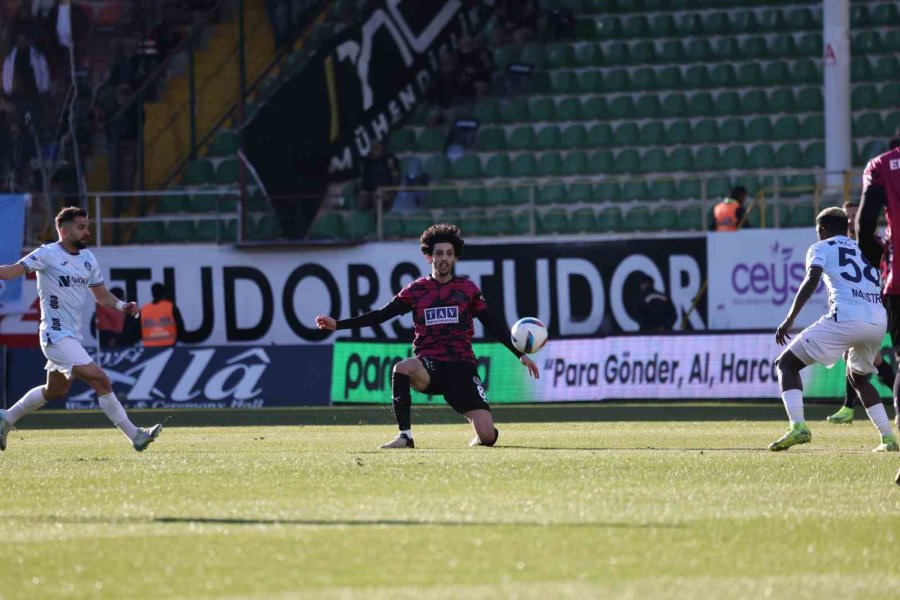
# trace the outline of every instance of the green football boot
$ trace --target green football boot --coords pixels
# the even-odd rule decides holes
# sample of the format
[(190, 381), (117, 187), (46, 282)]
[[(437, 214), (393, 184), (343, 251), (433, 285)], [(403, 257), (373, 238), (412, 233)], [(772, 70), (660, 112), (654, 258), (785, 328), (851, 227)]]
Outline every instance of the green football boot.
[(852, 424), (854, 417), (854, 409), (843, 406), (835, 413), (825, 418), (829, 423), (836, 424)]
[(811, 433), (805, 423), (795, 423), (783, 436), (768, 446), (769, 451), (783, 451), (795, 445), (809, 443), (812, 437)]
[(900, 451), (897, 438), (892, 434), (882, 436), (880, 444), (871, 451), (875, 452), (896, 452)]

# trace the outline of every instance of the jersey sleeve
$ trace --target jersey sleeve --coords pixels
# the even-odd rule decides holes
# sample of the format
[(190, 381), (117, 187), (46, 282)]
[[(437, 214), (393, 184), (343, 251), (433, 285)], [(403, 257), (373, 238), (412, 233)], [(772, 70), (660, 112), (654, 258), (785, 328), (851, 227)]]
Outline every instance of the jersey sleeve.
[(864, 196), (867, 189), (871, 186), (883, 186), (881, 168), (882, 163), (879, 156), (868, 161), (862, 176), (862, 195)]
[(403, 288), (393, 299), (402, 303), (408, 307), (413, 308), (417, 294), (416, 289), (417, 285), (417, 281), (413, 281)]
[(812, 245), (808, 250), (806, 260), (806, 271), (813, 267), (818, 267), (824, 270), (826, 265), (826, 244), (817, 243)]
[(105, 282), (99, 264), (95, 261), (93, 261), (93, 267), (90, 272), (88, 279), (88, 287), (96, 287), (104, 284)]
[(43, 271), (49, 266), (50, 252), (45, 246), (41, 246), (19, 261), (23, 266), (28, 274)]
[(482, 291), (478, 287), (473, 284), (472, 301), (471, 299), (470, 310), (471, 314), (477, 314), (487, 310), (488, 306)]

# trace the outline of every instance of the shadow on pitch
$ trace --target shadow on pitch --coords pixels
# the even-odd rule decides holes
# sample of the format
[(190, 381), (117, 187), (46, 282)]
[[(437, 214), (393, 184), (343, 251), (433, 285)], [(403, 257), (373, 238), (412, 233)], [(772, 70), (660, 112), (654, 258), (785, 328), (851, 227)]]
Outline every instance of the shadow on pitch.
[(628, 529), (681, 528), (675, 524), (663, 524), (655, 523), (639, 524), (615, 522), (553, 522), (543, 523), (539, 522), (465, 521), (400, 520), (370, 519), (344, 520), (300, 519), (268, 519), (264, 518), (254, 519), (227, 518), (185, 517), (158, 517), (153, 519), (154, 523), (175, 524), (246, 525), (270, 525), (274, 526), (287, 525), (304, 526), (369, 527), (373, 526), (390, 527), (420, 527), (424, 526), (443, 527), (493, 527), (504, 526), (546, 528), (564, 527), (569, 528), (615, 528)]
[(492, 450), (512, 449), (517, 450), (560, 451), (610, 452), (625, 451), (679, 452), (677, 453), (692, 452), (729, 452), (768, 453), (769, 451), (765, 448), (717, 448), (699, 447), (695, 448), (677, 447), (669, 448), (647, 447), (556, 447), (534, 446), (512, 445), (495, 446)]

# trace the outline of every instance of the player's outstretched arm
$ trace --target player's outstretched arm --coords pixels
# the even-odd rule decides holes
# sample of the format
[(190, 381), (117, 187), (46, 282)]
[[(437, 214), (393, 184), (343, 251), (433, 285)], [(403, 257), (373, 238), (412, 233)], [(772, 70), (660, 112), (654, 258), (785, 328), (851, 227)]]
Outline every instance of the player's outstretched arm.
[(538, 379), (540, 375), (539, 369), (532, 359), (519, 351), (513, 346), (508, 328), (492, 313), (486, 309), (474, 315), (484, 325), (486, 330), (500, 342), (516, 355), (519, 360), (527, 369), (531, 377)]
[(16, 263), (12, 265), (6, 265), (0, 266), (0, 280), (10, 280), (26, 274), (26, 268), (20, 263)]
[(330, 316), (320, 315), (316, 317), (316, 324), (319, 329), (327, 330), (352, 329), (363, 327), (368, 327), (382, 323), (390, 319), (408, 312), (411, 310), (409, 306), (395, 297), (391, 302), (379, 309), (365, 313), (356, 317), (340, 320), (336, 320)]
[(792, 327), (797, 316), (803, 307), (813, 294), (818, 286), (822, 275), (823, 269), (818, 266), (811, 266), (808, 271), (796, 294), (787, 317), (778, 327), (775, 334), (776, 342), (780, 345), (786, 345), (791, 336), (789, 332)]
[(129, 315), (136, 316), (139, 312), (139, 308), (135, 302), (124, 302), (120, 300), (109, 291), (103, 283), (89, 288), (98, 304), (105, 307), (119, 310)]

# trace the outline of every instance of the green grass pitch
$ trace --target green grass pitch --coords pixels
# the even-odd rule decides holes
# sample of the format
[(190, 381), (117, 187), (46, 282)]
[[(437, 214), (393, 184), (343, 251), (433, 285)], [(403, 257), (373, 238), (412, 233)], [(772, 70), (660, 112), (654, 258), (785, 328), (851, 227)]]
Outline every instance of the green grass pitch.
[[(375, 425), (168, 427), (145, 454), (134, 453), (114, 429), (25, 429), (13, 431), (0, 464), (0, 599), (37, 598), (467, 598), (878, 598), (892, 594), (899, 586), (900, 488), (893, 482), (899, 455), (871, 455), (878, 437), (864, 416), (849, 427), (812, 422), (813, 443), (776, 454), (763, 449), (786, 428), (782, 420), (510, 422), (499, 409), (500, 446), (468, 449), (469, 427), (446, 419), (453, 413), (440, 407), (441, 422), (415, 427), (417, 450), (376, 450), (396, 432), (385, 420)], [(765, 408), (780, 420), (778, 406)]]

